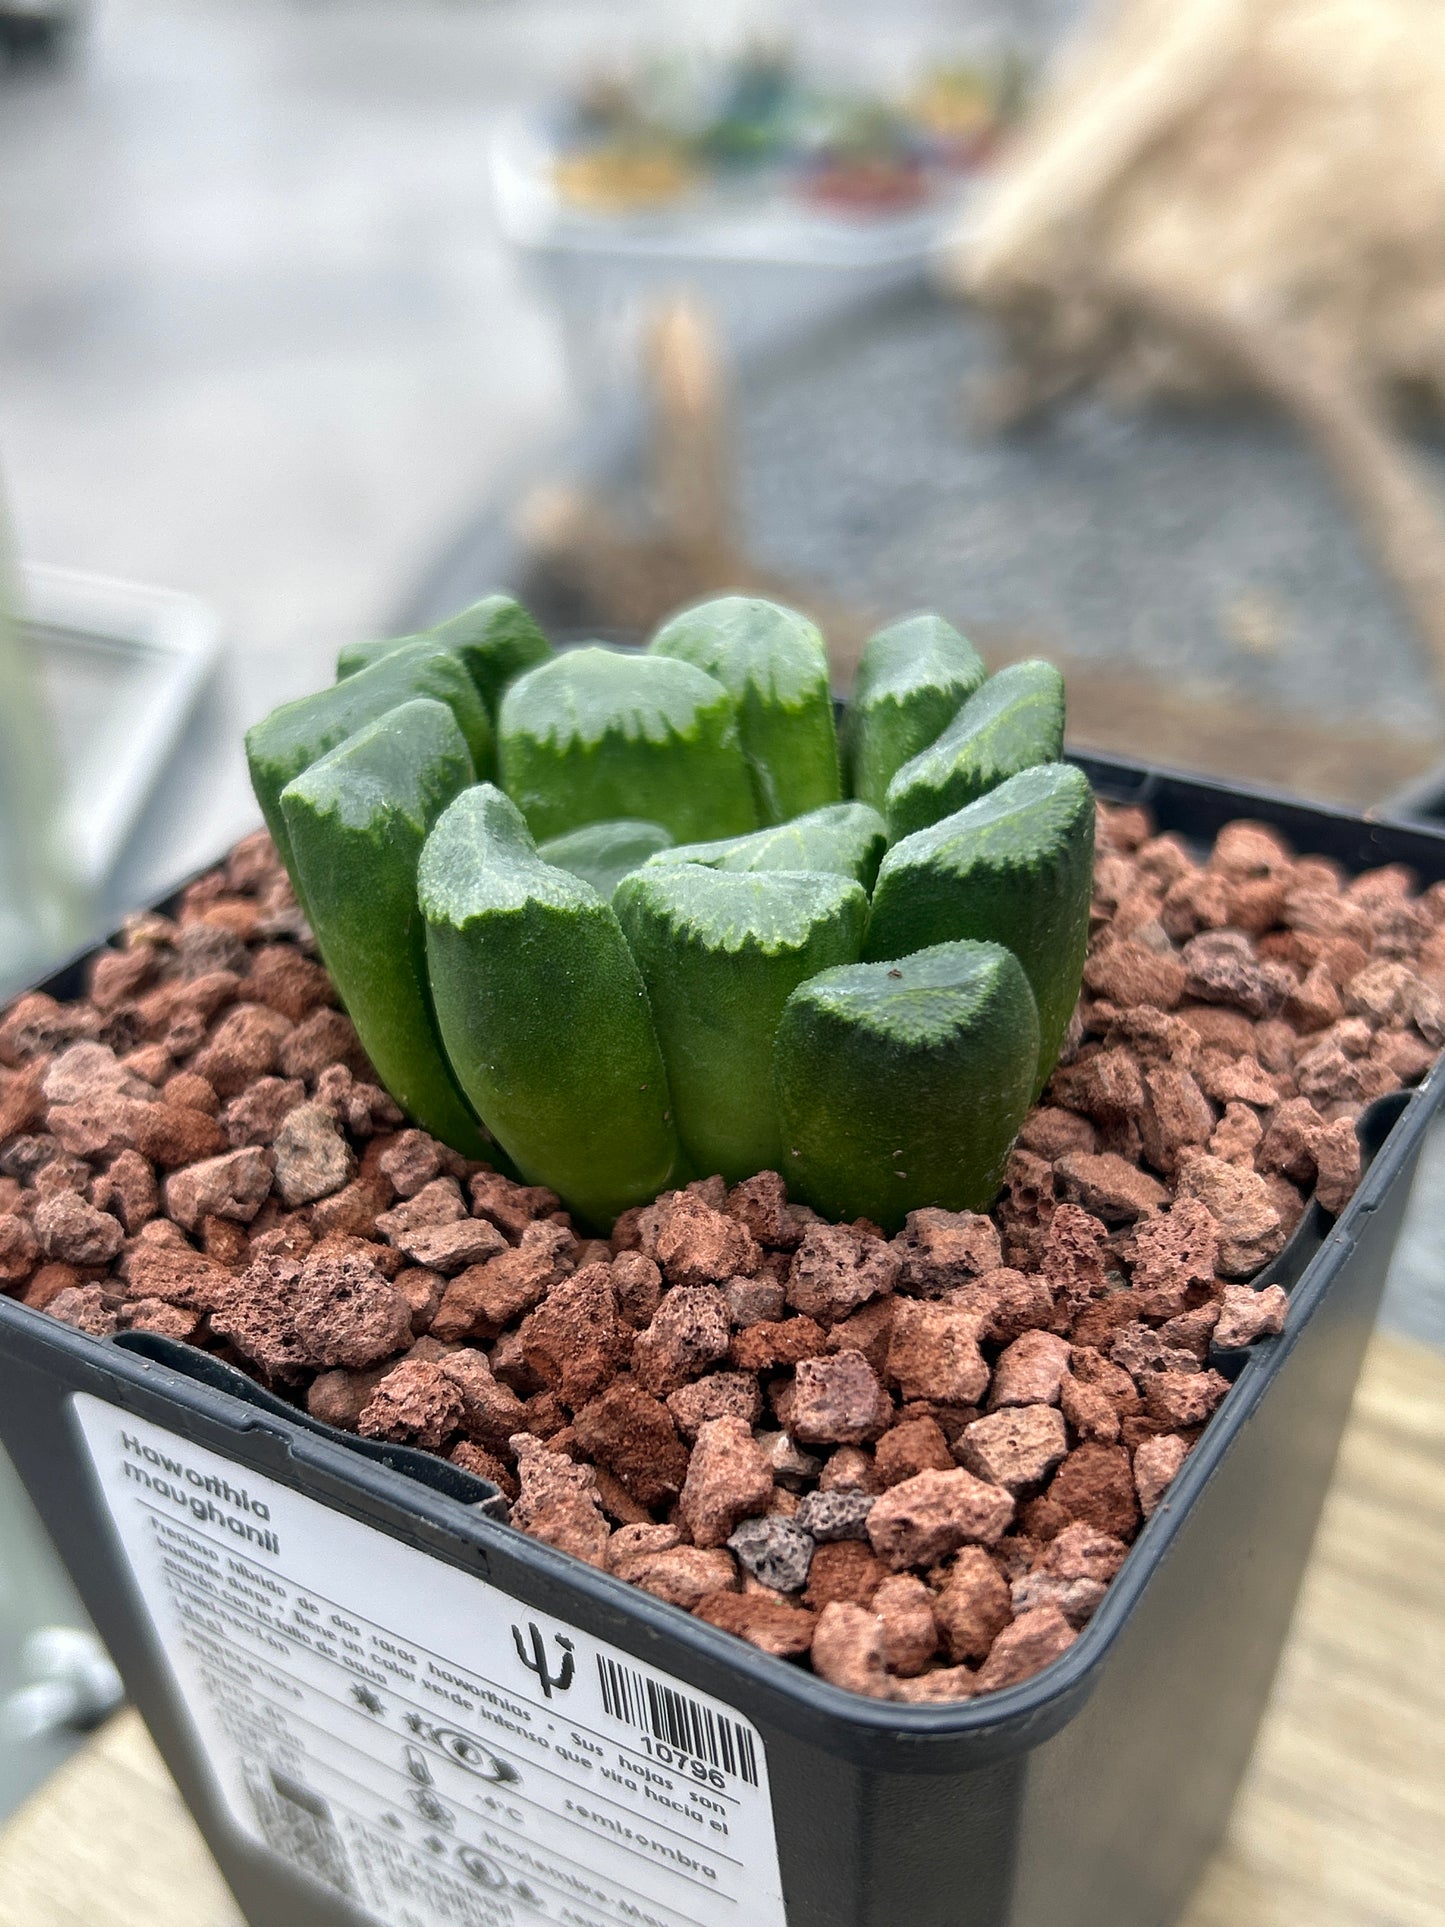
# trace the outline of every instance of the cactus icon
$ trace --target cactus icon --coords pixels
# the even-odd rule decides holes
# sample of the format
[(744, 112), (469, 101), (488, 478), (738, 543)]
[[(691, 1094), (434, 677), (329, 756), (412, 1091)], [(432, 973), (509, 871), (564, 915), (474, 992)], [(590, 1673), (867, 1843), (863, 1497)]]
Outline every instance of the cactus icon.
[(519, 1627), (513, 1624), (512, 1633), (517, 1653), (523, 1667), (537, 1676), (545, 1697), (550, 1700), (554, 1690), (565, 1692), (572, 1683), (575, 1671), (574, 1644), (562, 1634), (554, 1635), (555, 1642), (562, 1650), (562, 1659), (556, 1675), (552, 1673), (543, 1633), (534, 1622), (529, 1621), (530, 1658)]

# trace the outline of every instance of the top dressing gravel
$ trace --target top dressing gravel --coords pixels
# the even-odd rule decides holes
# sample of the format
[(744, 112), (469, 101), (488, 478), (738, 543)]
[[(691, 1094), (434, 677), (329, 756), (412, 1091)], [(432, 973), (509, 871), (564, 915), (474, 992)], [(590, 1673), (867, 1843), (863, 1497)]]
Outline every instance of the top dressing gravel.
[[(844, 1688), (905, 1704), (979, 1697), (1036, 1675), (1076, 1640), (1230, 1386), (1218, 1365), (1286, 1323), (1287, 1293), (1255, 1285), (1310, 1205), (1339, 1213), (1360, 1177), (1359, 1118), (1370, 1103), (1423, 1078), (1445, 1038), (1445, 895), (1394, 866), (1353, 877), (1254, 823), (1230, 823), (1202, 856), (1134, 810), (1100, 807), (1085, 989), (1057, 1069), (1022, 1129), (991, 1212), (914, 1211), (899, 1235), (820, 1219), (766, 1171), (730, 1189), (713, 1177), (621, 1217), (609, 1240), (586, 1236), (547, 1191), (514, 1183), (404, 1125), (341, 1012), (269, 839), (253, 836), (184, 894), (174, 918), (142, 915), (93, 963), (85, 1000), (26, 995), (0, 1018), (0, 1288), (93, 1336), (147, 1329), (209, 1349), (328, 1425), (439, 1453), (502, 1489), (515, 1527)], [(88, 1406), (82, 1418), (123, 1541), (236, 1820), (390, 1922), (499, 1921), (545, 1892), (557, 1918), (605, 1923), (616, 1892), (643, 1894), (658, 1921), (726, 1921), (746, 1880), (751, 1920), (778, 1917), (762, 1750), (738, 1716), (416, 1554), (249, 1475), (242, 1484), (191, 1448)]]

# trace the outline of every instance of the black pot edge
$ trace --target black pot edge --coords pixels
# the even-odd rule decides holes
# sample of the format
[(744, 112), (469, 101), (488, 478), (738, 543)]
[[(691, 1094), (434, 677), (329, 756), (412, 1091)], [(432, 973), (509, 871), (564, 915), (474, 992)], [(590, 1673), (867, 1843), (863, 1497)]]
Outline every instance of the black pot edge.
[[(1286, 1249), (1252, 1284), (1292, 1284), (1290, 1316), (1284, 1333), (1250, 1349), (1227, 1398), (1135, 1543), (1097, 1613), (1068, 1652), (1032, 1679), (979, 1700), (915, 1706), (865, 1699), (801, 1670), (489, 1517), (433, 1472), (444, 1462), (407, 1448), (367, 1451), (365, 1443), (270, 1400), (221, 1389), (191, 1368), (160, 1360), (135, 1348), (75, 1331), (10, 1299), (0, 1298), (0, 1327), (25, 1351), (60, 1351), (77, 1380), (127, 1389), (163, 1423), (176, 1404), (203, 1422), (244, 1433), (269, 1434), (296, 1466), (320, 1477), (338, 1508), (467, 1568), (486, 1570), (491, 1552), (535, 1579), (556, 1612), (559, 1587), (580, 1593), (608, 1623), (608, 1636), (655, 1659), (655, 1642), (690, 1649), (701, 1684), (725, 1699), (737, 1698), (735, 1680), (745, 1680), (749, 1703), (798, 1738), (880, 1771), (951, 1772), (957, 1747), (966, 1744), (970, 1765), (1035, 1746), (1065, 1726), (1087, 1696), (1138, 1600), (1240, 1431), (1248, 1423), (1373, 1212), (1418, 1155), (1419, 1141), (1445, 1094), (1445, 1069), (1438, 1061), (1419, 1087), (1378, 1100), (1360, 1120), (1368, 1166), (1345, 1212), (1333, 1223), (1313, 1204)], [(1107, 802), (1190, 805), (1199, 838), (1211, 837), (1226, 822), (1258, 814), (1312, 853), (1330, 854), (1357, 870), (1397, 861), (1445, 874), (1445, 835), (1425, 828), (1387, 824), (1261, 786), (1244, 787), (1082, 751), (1072, 754)], [(81, 973), (99, 944), (62, 965), (35, 988), (61, 999), (82, 994)], [(485, 1481), (470, 1480), (484, 1506), (493, 1496)], [(1320, 828), (1337, 847), (1319, 852)], [(155, 907), (174, 906), (184, 883)], [(348, 1499), (348, 1485), (360, 1491), (363, 1507)]]

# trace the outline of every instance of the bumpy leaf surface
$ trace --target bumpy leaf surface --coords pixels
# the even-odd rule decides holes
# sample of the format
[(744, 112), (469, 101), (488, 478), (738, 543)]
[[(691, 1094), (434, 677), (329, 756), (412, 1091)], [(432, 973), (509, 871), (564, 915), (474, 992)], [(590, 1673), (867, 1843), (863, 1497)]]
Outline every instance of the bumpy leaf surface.
[(450, 1070), (435, 1021), (427, 975), (425, 928), (417, 902), (417, 868), (426, 837), (446, 806), (475, 780), (470, 755), (450, 710), (432, 699), (417, 699), (388, 712), (313, 764), (282, 791), (281, 801), (297, 871), (325, 963), (377, 1074), (405, 1111), (432, 1134), (473, 1159), (487, 1157), (490, 1149)]
[(493, 594), (417, 637), (376, 640), (344, 646), (337, 658), (337, 679), (344, 679), (410, 641), (425, 640), (441, 644), (457, 653), (487, 707), (489, 716), (495, 721), (504, 689), (518, 674), (550, 658), (553, 652), (549, 642), (525, 608), (511, 597)]
[(415, 697), (431, 697), (444, 702), (453, 713), (479, 777), (492, 772), (493, 738), (485, 708), (460, 660), (446, 647), (423, 639), (405, 644), (345, 680), (277, 708), (247, 733), (246, 748), (252, 784), (267, 826), (285, 863), (293, 867), (289, 837), (280, 803), (281, 791), (301, 772), (364, 725)]
[(841, 783), (826, 652), (820, 630), (802, 614), (766, 600), (733, 595), (712, 600), (679, 613), (661, 628), (648, 647), (652, 653), (688, 661), (718, 679), (734, 698), (753, 781), (759, 822), (776, 824), (840, 799)]
[(612, 909), (587, 883), (541, 861), (519, 810), (498, 788), (484, 783), (462, 793), (440, 818), (426, 844), (419, 869), (419, 898), (426, 924), (430, 977), (439, 1026), (456, 1078), (474, 1108), (529, 1181), (549, 1186), (587, 1220), (606, 1226), (624, 1209), (656, 1196), (673, 1175), (678, 1153), (667, 1080), (641, 976)]
[(830, 805), (744, 837), (677, 846), (652, 859), (657, 866), (686, 862), (734, 872), (761, 872), (777, 870), (822, 871), (850, 877), (871, 890), (888, 841), (887, 827), (880, 814), (866, 805), (854, 802)]
[(830, 874), (774, 872), (743, 874), (686, 864), (646, 868), (621, 881), (615, 900), (621, 922), (644, 976), (664, 1053), (682, 1144), (699, 1174), (720, 1173), (731, 1182), (778, 1165), (780, 1142), (773, 1082), (773, 1042), (783, 1008), (796, 986), (819, 971), (858, 958), (867, 914), (867, 897), (855, 880)]
[(541, 859), (576, 876), (609, 901), (622, 878), (671, 846), (671, 836), (661, 825), (635, 820), (621, 819), (585, 825), (539, 846)]
[(989, 679), (964, 705), (935, 742), (901, 767), (887, 787), (886, 810), (891, 836), (896, 841), (960, 809), (1024, 768), (1058, 759), (1062, 753), (1065, 718), (1064, 685), (1056, 669), (1047, 662), (1032, 660), (1010, 665)]
[(1040, 1020), (1040, 1064), (1035, 1088), (1041, 1088), (1054, 1065), (1077, 1000), (1087, 948), (1093, 873), (1095, 803), (1086, 777), (1072, 765), (1051, 762), (1024, 770), (965, 808), (895, 844), (884, 859), (874, 895), (865, 955), (871, 959), (892, 959), (937, 943), (964, 938), (1002, 943), (1019, 957), (1035, 994)]
[(625, 818), (657, 822), (679, 841), (745, 833), (758, 825), (733, 702), (720, 683), (689, 663), (661, 656), (636, 655), (590, 646), (563, 654), (518, 678), (504, 696), (499, 723), (502, 782), (539, 839), (549, 840), (588, 823)]
[(927, 612), (907, 617), (877, 632), (864, 647), (842, 726), (844, 757), (851, 794), (882, 811), (891, 779), (901, 766), (934, 742), (962, 706), (986, 681), (987, 669), (970, 642), (940, 616)]
[(935, 946), (891, 963), (865, 963), (822, 972), (792, 993), (779, 1024), (775, 1060), (783, 1133), (783, 1170), (790, 1188), (831, 1218), (866, 1217), (893, 1231), (915, 1207), (984, 1210), (997, 1192), (1011, 1145), (1031, 1103), (1038, 1055), (1038, 1019), (1031, 990), (1018, 958), (1000, 945), (959, 942)]

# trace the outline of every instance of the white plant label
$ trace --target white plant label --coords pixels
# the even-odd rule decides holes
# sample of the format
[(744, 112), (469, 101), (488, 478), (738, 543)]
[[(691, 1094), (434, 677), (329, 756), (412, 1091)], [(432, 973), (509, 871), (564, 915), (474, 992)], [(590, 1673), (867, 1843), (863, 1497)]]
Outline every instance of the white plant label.
[(786, 1927), (766, 1762), (758, 1730), (733, 1709), (562, 1620), (527, 1608), (491, 1585), (87, 1394), (74, 1407), (113, 1526), (224, 1804), (241, 1833), (382, 1927), (735, 1927)]

